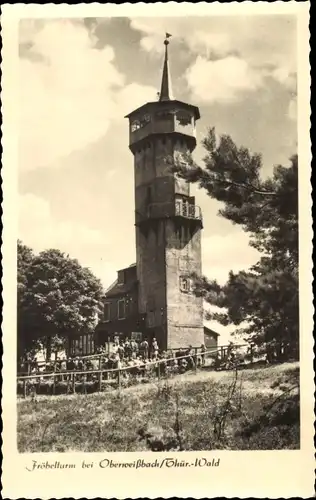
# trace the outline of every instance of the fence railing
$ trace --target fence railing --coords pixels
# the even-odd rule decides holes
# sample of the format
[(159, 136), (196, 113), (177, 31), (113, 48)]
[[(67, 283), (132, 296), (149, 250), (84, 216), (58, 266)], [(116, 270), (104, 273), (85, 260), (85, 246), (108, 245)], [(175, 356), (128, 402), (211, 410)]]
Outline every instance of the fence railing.
[[(28, 368), (24, 371), (18, 371), (18, 376), (31, 375), (31, 367), (35, 365), (38, 368), (47, 366), (48, 364), (54, 367), (54, 371), (50, 371), (47, 373), (52, 373), (57, 369), (55, 368), (61, 367), (63, 363), (67, 362), (67, 360), (55, 359), (57, 360), (45, 361), (46, 360), (38, 361), (28, 361), (23, 364)], [(99, 369), (101, 368), (101, 364), (103, 359), (108, 356), (109, 352), (105, 352), (101, 353), (96, 353), (91, 355), (77, 356), (73, 356), (67, 359), (75, 358), (79, 359), (84, 362), (89, 361), (95, 361), (99, 363)], [(209, 349), (209, 354), (218, 351), (220, 352), (222, 357), (225, 356), (226, 351), (232, 346), (228, 345), (222, 345), (224, 346), (219, 346)], [(164, 351), (166, 353), (180, 352), (188, 348), (171, 348)], [(241, 344), (239, 345), (234, 345), (233, 348), (249, 347), (249, 344)], [(201, 351), (201, 347), (192, 347), (192, 350), (197, 354)]]
[[(17, 377), (17, 387), (19, 390), (19, 384), (24, 399), (27, 395), (28, 391), (32, 388), (36, 395), (38, 386), (46, 379), (51, 380), (50, 393), (54, 395), (56, 392), (56, 388), (60, 382), (66, 382), (66, 393), (76, 393), (76, 383), (81, 384), (84, 393), (87, 393), (87, 383), (93, 383), (94, 392), (102, 392), (102, 387), (104, 382), (114, 385), (120, 390), (122, 382), (128, 373), (130, 372), (132, 376), (144, 379), (146, 375), (149, 377), (159, 379), (164, 376), (183, 372), (183, 366), (179, 365), (179, 361), (184, 360), (188, 360), (189, 369), (197, 371), (199, 365), (205, 365), (206, 358), (210, 356), (215, 358), (215, 366), (220, 361), (224, 360), (230, 346), (220, 347), (207, 350), (204, 352), (198, 352), (196, 348), (194, 353), (173, 357), (153, 360), (130, 366), (114, 368), (106, 368), (64, 371), (56, 372), (41, 372), (31, 375), (21, 375)], [(247, 346), (245, 345), (233, 346), (234, 349)], [(176, 370), (170, 372), (167, 368)]]

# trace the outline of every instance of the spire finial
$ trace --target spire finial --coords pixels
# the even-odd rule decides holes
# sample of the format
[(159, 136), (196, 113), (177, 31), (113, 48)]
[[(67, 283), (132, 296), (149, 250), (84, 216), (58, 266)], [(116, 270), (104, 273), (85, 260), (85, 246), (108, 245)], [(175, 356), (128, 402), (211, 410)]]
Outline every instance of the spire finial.
[(165, 53), (163, 70), (162, 79), (161, 90), (159, 100), (162, 101), (172, 100), (173, 99), (172, 94), (171, 82), (169, 69), (168, 56), (168, 47), (169, 43), (170, 43), (168, 39), (172, 36), (170, 33), (166, 33), (165, 39), (164, 41), (165, 49)]

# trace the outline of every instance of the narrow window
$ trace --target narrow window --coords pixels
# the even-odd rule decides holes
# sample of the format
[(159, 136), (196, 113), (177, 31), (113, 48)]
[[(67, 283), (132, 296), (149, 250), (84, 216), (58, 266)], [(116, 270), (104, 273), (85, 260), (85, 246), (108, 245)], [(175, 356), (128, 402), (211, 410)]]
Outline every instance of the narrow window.
[(92, 347), (91, 343), (92, 345), (92, 336), (93, 335), (89, 334), (87, 336), (87, 353), (88, 355), (93, 353)]
[(87, 353), (87, 337), (89, 336), (85, 335), (83, 337), (83, 355), (86, 355)]
[(104, 320), (105, 322), (109, 322), (110, 320), (110, 302), (105, 302), (104, 307)]
[(125, 275), (124, 270), (120, 270), (119, 272), (118, 270), (118, 284), (124, 284), (125, 282)]
[(90, 336), (90, 353), (93, 354), (94, 354), (94, 337), (92, 333)]
[(118, 302), (118, 319), (125, 319), (125, 299), (120, 299)]

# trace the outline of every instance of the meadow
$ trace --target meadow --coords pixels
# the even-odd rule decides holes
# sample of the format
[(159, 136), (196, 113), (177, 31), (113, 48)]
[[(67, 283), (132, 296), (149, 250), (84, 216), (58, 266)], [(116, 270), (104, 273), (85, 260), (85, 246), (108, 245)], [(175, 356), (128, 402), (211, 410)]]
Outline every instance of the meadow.
[(300, 449), (299, 364), (295, 362), (278, 365), (223, 372), (203, 371), (188, 373), (150, 384), (133, 386), (119, 391), (111, 389), (101, 393), (52, 396), (38, 396), (34, 399), (18, 399), (18, 422), (17, 427), (19, 452), (69, 452), (73, 451), (94, 452), (133, 451), (150, 450), (154, 451), (177, 450), (181, 451), (222, 449), (229, 450), (253, 450)]

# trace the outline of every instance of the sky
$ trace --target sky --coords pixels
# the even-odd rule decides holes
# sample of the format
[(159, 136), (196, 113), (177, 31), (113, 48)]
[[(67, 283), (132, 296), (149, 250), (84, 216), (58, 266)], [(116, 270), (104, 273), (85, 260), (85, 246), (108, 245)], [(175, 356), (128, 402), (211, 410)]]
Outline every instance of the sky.
[[(114, 280), (117, 270), (135, 262), (134, 193), (133, 157), (128, 148), (128, 122), (123, 116), (148, 101), (155, 100), (160, 89), (165, 31), (172, 34), (169, 50), (169, 60), (174, 98), (199, 106), (201, 118), (197, 123), (197, 147), (194, 158), (202, 163), (203, 153), (201, 142), (209, 127), (214, 126), (217, 134), (229, 134), (236, 143), (263, 155), (263, 176), (269, 176), (276, 164), (289, 165), (289, 157), (297, 151), (296, 97), (296, 17), (286, 15), (201, 17), (139, 18), (32, 19), (22, 20), (19, 27), (19, 82), (19, 238), (37, 252), (49, 248), (59, 248), (91, 269), (107, 288)], [(248, 236), (238, 227), (218, 216), (219, 203), (209, 198), (205, 192), (193, 186), (192, 192), (203, 212), (202, 257), (203, 274), (224, 284), (230, 270), (236, 271), (248, 268), (258, 260), (258, 253), (248, 245)]]

